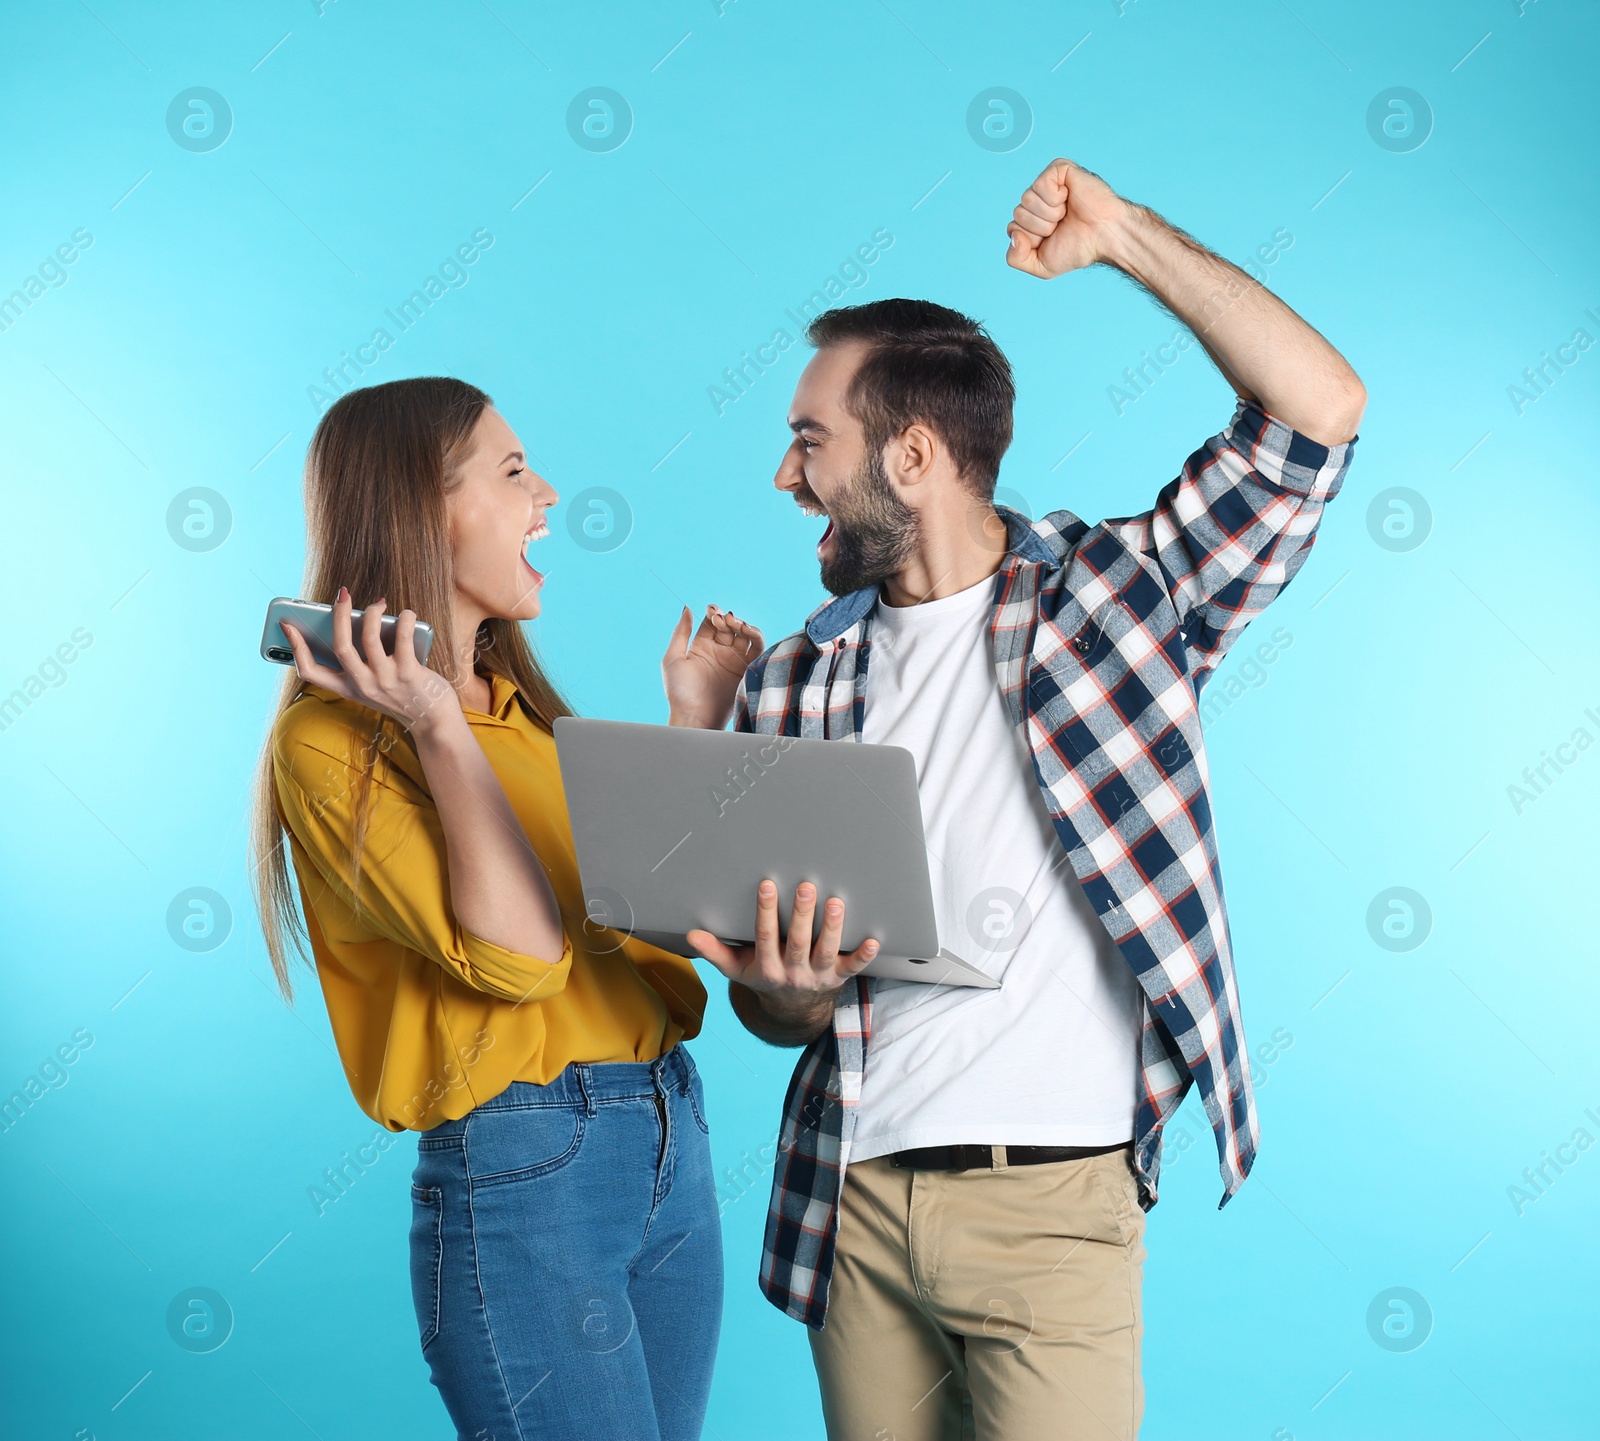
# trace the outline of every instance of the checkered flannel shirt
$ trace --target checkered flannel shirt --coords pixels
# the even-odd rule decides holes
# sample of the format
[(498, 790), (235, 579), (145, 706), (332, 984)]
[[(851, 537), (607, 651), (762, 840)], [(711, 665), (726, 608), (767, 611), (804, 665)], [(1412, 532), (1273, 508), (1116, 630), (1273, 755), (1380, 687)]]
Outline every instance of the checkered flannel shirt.
[[(1194, 453), (1147, 513), (1090, 525), (1063, 509), (1034, 522), (1002, 507), (1009, 549), (995, 578), (991, 630), (996, 678), (1013, 723), (1024, 729), (1053, 828), (1082, 886), (1141, 987), (1142, 1039), (1133, 1157), (1142, 1207), (1155, 1204), (1163, 1125), (1197, 1083), (1218, 1144), (1225, 1204), (1251, 1170), (1258, 1134), (1208, 793), (1208, 769), (1197, 706), (1203, 682), (1249, 623), (1306, 562), (1326, 503), (1340, 488), (1355, 441), (1325, 447), (1242, 401), (1227, 429)], [(841, 1195), (872, 1036), (871, 984), (858, 977), (841, 990), (831, 1025), (802, 1052), (788, 1088), (761, 1263), (761, 1289), (780, 1310), (816, 1328), (824, 1324)], [(770, 648), (747, 671), (736, 700), (735, 729), (761, 734), (860, 740), (877, 588), (869, 587), (819, 606), (801, 631)]]

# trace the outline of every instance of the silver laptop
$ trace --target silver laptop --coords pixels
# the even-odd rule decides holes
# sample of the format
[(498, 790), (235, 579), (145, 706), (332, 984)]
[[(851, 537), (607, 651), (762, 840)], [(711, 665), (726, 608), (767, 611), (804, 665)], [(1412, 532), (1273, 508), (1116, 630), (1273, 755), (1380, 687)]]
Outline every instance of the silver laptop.
[(795, 888), (804, 879), (817, 885), (818, 909), (832, 895), (846, 903), (842, 953), (874, 937), (881, 948), (864, 973), (884, 978), (995, 988), (1000, 982), (939, 944), (913, 757), (900, 747), (564, 717), (553, 726), (589, 919), (680, 954), (693, 954), (685, 933), (699, 927), (732, 944), (753, 943), (757, 886), (768, 877), (779, 886), (780, 932), (785, 931)]

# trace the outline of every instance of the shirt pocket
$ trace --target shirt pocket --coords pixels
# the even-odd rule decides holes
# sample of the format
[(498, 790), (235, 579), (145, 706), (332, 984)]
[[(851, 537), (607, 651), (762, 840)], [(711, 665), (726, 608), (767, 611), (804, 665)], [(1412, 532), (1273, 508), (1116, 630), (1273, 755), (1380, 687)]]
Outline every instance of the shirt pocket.
[(1088, 614), (1075, 605), (1072, 614), (1040, 619), (1029, 660), (1028, 697), (1031, 715), (1069, 760), (1088, 768), (1092, 775), (1105, 767), (1100, 737), (1108, 732), (1103, 707), (1113, 703), (1130, 668), (1117, 643), (1132, 622), (1131, 614), (1113, 596)]
[(1088, 614), (1042, 618), (1033, 653), (1035, 662), (1041, 662), (1053, 670), (1069, 670), (1074, 666), (1092, 669), (1106, 660), (1117, 649), (1114, 635), (1122, 629), (1120, 621), (1126, 613), (1114, 596)]

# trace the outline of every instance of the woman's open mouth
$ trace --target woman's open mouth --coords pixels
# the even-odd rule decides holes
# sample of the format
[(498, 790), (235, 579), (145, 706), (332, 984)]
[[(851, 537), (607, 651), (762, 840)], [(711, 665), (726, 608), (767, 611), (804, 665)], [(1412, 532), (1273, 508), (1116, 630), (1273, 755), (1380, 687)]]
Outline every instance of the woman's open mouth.
[(542, 516), (537, 523), (524, 535), (520, 563), (535, 585), (542, 585), (545, 579), (544, 575), (529, 563), (525, 552), (528, 546), (548, 535), (548, 526)]

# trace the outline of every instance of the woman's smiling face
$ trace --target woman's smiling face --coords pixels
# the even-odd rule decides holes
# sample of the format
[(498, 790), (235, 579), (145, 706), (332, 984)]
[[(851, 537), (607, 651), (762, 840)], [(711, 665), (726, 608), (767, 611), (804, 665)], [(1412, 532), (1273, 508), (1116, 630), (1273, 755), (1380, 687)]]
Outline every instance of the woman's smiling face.
[(472, 452), (458, 468), (457, 483), (447, 496), (458, 603), (489, 618), (527, 620), (540, 615), (543, 575), (528, 564), (523, 553), (530, 543), (548, 534), (545, 513), (559, 498), (554, 488), (528, 467), (521, 443), (498, 411), (491, 407), (485, 409), (474, 427)]

